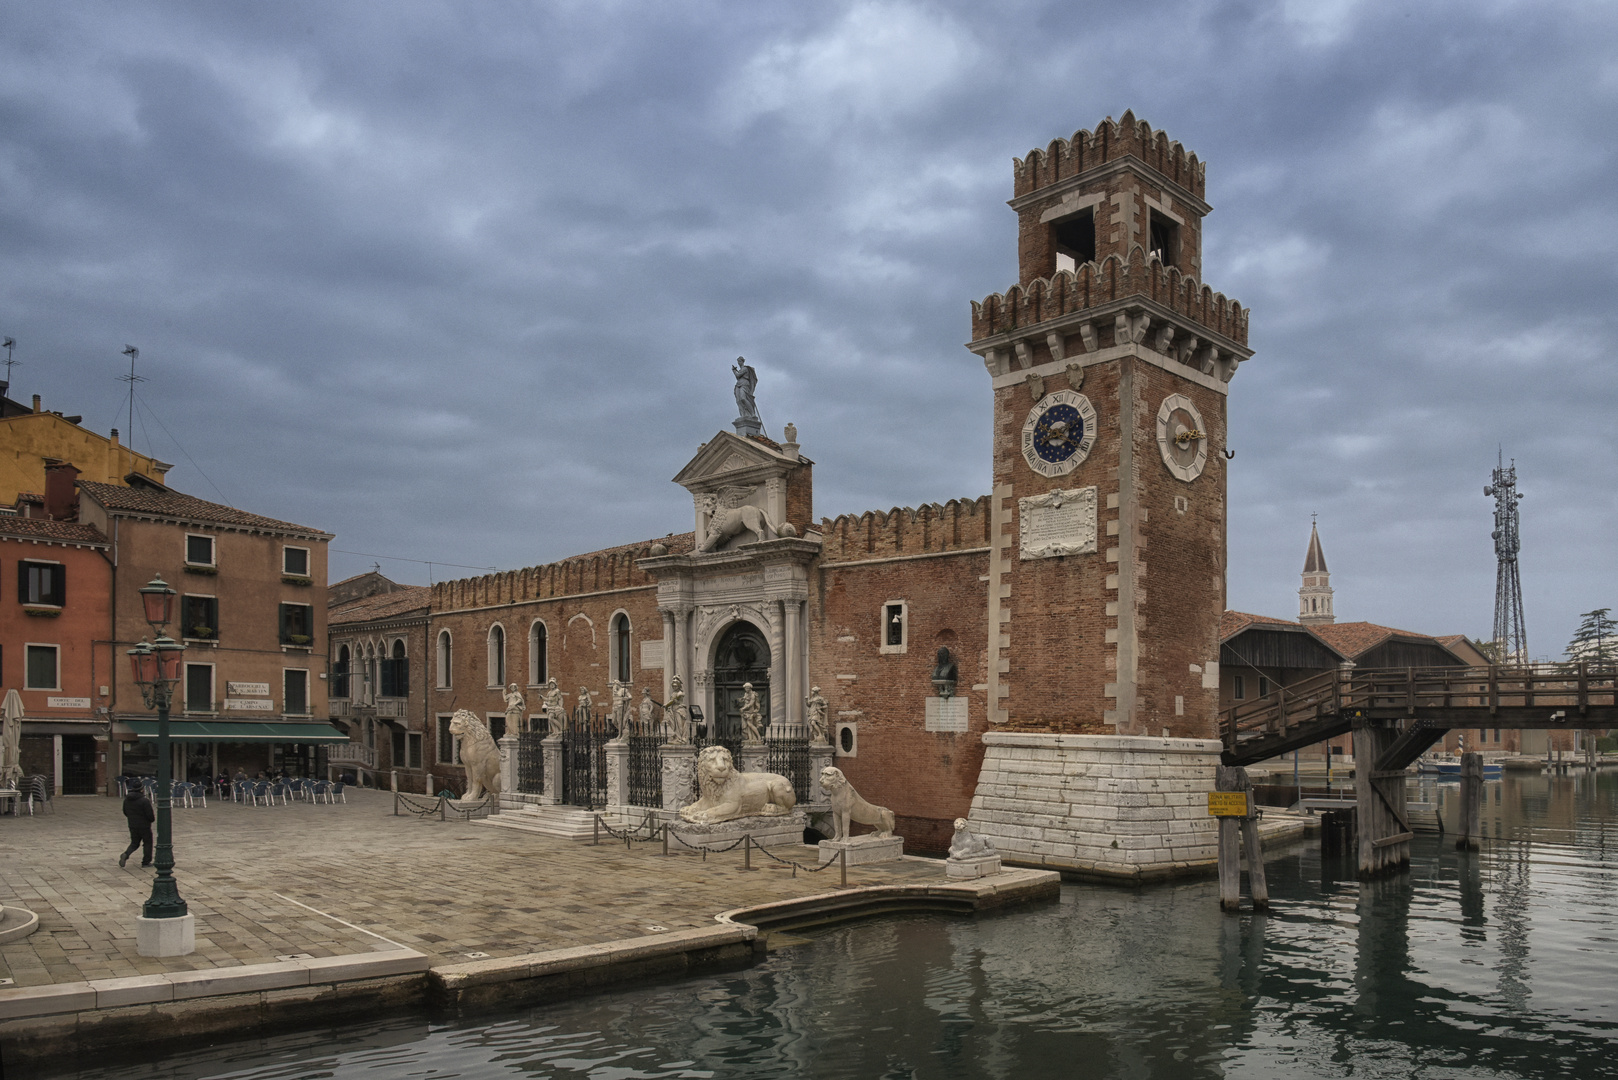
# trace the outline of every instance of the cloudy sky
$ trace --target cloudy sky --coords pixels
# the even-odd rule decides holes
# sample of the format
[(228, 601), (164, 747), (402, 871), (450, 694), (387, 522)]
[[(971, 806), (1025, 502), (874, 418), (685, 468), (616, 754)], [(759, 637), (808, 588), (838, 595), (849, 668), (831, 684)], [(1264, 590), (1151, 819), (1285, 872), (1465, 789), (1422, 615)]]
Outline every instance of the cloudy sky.
[(1618, 6), (1596, 2), (1377, 2), (731, 3), (41, 3), (0, 1), (0, 332), (17, 339), (13, 396), (82, 416), (93, 430), (128, 429), (124, 345), (141, 349), (134, 445), (171, 462), (177, 488), (337, 533), (333, 580), (371, 567), (408, 583), (469, 573), (447, 564), (512, 568), (691, 527), (688, 497), (668, 480), (734, 413), (728, 364), (742, 353), (760, 370), (759, 407), (771, 435), (792, 420), (817, 468), (816, 512), (827, 515), (985, 494), (989, 484), (989, 386), (981, 363), (965, 350), (971, 302), (1016, 280), (1011, 158), (1130, 108), (1208, 161), (1207, 283), (1250, 306), (1253, 358), (1231, 386), (1230, 606), (1291, 616), (1312, 513), (1318, 512), (1341, 618), (1488, 636), (1495, 570), (1485, 485), (1499, 447), (1517, 462), (1526, 496), (1522, 566), (1531, 651), (1558, 656), (1582, 611), (1618, 604), (1614, 578), (1618, 256)]

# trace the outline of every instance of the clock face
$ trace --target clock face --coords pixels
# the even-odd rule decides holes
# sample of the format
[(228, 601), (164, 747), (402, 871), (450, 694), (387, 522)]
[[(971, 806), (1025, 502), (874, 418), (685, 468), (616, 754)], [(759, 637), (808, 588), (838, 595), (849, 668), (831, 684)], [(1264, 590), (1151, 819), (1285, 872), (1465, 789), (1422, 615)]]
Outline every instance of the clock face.
[(1206, 463), (1208, 439), (1205, 425), (1200, 413), (1192, 401), (1184, 395), (1175, 394), (1166, 398), (1158, 410), (1156, 427), (1158, 444), (1165, 464), (1173, 475), (1185, 482), (1193, 481), (1202, 474)]
[(1074, 391), (1064, 390), (1047, 395), (1031, 409), (1023, 426), (1021, 447), (1024, 458), (1033, 470), (1047, 477), (1066, 474), (1086, 459), (1095, 441), (1096, 429), (1096, 412), (1087, 397)]

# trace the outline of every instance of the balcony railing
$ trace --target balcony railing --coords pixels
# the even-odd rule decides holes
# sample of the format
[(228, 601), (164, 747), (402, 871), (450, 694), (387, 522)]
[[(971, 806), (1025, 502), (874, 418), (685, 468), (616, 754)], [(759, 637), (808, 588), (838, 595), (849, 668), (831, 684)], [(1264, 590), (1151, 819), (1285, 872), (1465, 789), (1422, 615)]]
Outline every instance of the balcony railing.
[(332, 764), (355, 764), (374, 769), (376, 765), (376, 752), (374, 748), (361, 743), (334, 744), (328, 749), (327, 761)]
[(405, 698), (378, 698), (374, 703), (368, 704), (364, 702), (341, 699), (330, 699), (329, 704), (329, 713), (334, 718), (349, 718), (373, 715), (378, 718), (402, 719), (407, 716), (409, 701)]

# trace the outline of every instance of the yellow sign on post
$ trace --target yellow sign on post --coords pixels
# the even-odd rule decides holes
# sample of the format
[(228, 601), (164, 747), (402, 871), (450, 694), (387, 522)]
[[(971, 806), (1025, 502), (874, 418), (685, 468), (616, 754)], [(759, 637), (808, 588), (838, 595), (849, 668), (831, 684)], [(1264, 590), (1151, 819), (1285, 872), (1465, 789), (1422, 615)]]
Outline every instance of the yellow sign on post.
[(1222, 817), (1247, 817), (1250, 813), (1250, 793), (1242, 791), (1232, 792), (1216, 792), (1208, 792), (1208, 811), (1211, 816)]

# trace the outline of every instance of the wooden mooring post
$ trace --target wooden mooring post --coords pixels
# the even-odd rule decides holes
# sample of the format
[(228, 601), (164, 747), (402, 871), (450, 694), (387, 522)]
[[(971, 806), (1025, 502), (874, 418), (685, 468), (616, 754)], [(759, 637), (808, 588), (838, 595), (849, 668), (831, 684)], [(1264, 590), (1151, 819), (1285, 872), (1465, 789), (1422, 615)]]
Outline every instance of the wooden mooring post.
[(1481, 810), (1483, 790), (1483, 765), (1481, 755), (1476, 752), (1466, 752), (1461, 755), (1461, 777), (1460, 782), (1461, 818), (1456, 845), (1457, 849), (1475, 851), (1480, 849), (1481, 821)]
[(1410, 859), (1409, 843), (1412, 838), (1406, 806), (1404, 770), (1377, 771), (1377, 763), (1400, 734), (1392, 724), (1358, 721), (1353, 730), (1355, 776), (1358, 877), (1369, 878), (1397, 871), (1407, 866)]
[(1218, 869), (1221, 908), (1227, 911), (1238, 911), (1240, 907), (1240, 873), (1241, 847), (1245, 846), (1248, 865), (1249, 883), (1254, 909), (1267, 909), (1268, 895), (1259, 825), (1250, 782), (1244, 767), (1218, 766), (1216, 770), (1216, 791), (1209, 797), (1209, 812), (1219, 818)]

